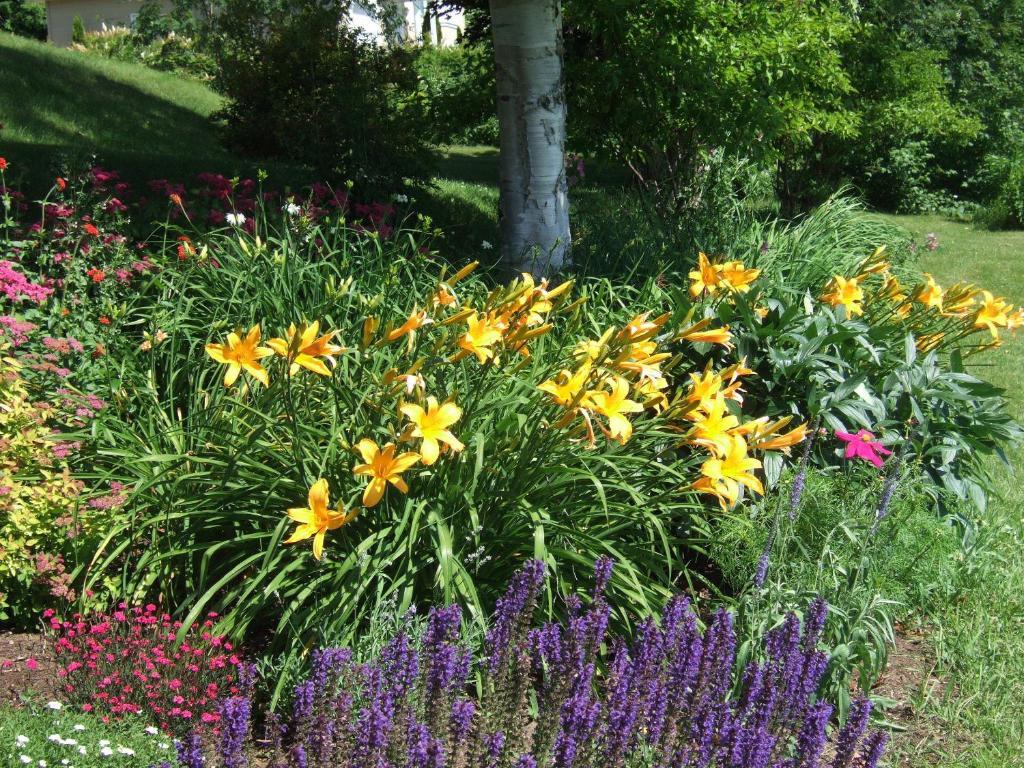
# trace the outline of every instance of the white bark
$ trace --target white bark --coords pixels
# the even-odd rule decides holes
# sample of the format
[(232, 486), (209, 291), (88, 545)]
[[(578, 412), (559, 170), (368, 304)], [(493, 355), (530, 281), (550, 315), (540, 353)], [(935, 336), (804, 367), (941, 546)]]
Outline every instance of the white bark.
[(570, 243), (567, 183), (565, 167), (566, 111), (562, 65), (562, 31), (561, 0), (490, 0), (496, 69), (500, 147), (500, 219), (502, 239), (502, 261), (509, 269), (532, 272), (537, 277), (556, 272), (568, 263)]

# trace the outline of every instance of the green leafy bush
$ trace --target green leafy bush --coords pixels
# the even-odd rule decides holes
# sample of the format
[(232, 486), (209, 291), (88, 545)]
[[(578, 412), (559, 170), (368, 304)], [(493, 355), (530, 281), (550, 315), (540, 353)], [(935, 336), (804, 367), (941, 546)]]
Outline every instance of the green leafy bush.
[(46, 13), (45, 4), (26, 0), (0, 0), (0, 31), (9, 32), (14, 34), (45, 41), (47, 30)]
[(417, 95), (417, 81), (409, 50), (379, 46), (354, 30), (344, 21), (348, 5), (344, 0), (289, 2), (278, 0), (226, 0), (215, 20), (214, 44), (219, 70), (214, 83), (228, 100), (221, 114), (228, 142), (242, 152), (264, 158), (286, 158), (309, 166), (326, 176), (349, 179), (373, 189), (393, 190), (407, 178), (423, 178), (429, 165), (422, 99)]
[(495, 103), (496, 95), (493, 53), (490, 46), (482, 44), (449, 47), (423, 46), (416, 51), (413, 64), (426, 100), (427, 118), (432, 142), (444, 144), (497, 145), (498, 131)]

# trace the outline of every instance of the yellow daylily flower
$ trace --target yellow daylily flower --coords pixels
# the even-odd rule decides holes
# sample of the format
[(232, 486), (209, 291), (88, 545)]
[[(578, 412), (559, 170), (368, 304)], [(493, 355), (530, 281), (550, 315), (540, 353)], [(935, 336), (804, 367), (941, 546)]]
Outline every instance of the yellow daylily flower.
[(288, 516), (298, 524), (291, 537), (284, 541), (285, 544), (291, 544), (313, 537), (313, 555), (319, 561), (322, 557), (324, 540), (326, 531), (336, 529), (348, 523), (358, 514), (356, 510), (347, 513), (339, 503), (337, 511), (329, 509), (329, 489), (326, 479), (318, 479), (308, 491), (308, 508), (292, 508), (287, 511)]
[(1009, 320), (1009, 314), (1013, 307), (1003, 299), (994, 297), (992, 293), (986, 290), (981, 292), (981, 298), (980, 305), (974, 320), (974, 328), (988, 328), (993, 338), (999, 339), (997, 327), (1007, 327)]
[(260, 346), (261, 332), (259, 325), (254, 325), (243, 340), (237, 332), (230, 332), (225, 344), (209, 343), (204, 349), (216, 362), (228, 365), (224, 378), (224, 386), (228, 387), (232, 386), (243, 369), (265, 386), (270, 385), (267, 372), (259, 360), (273, 354), (273, 350)]
[(467, 330), (459, 339), (458, 345), (462, 351), (459, 356), (474, 354), (482, 365), (494, 357), (496, 353), (492, 347), (503, 339), (503, 330), (491, 315), (487, 314), (481, 315), (474, 311), (470, 316), (466, 318)]
[(669, 402), (664, 390), (668, 388), (668, 380), (663, 376), (653, 377), (642, 376), (634, 387), (634, 392), (643, 402), (644, 407), (652, 409), (656, 412), (661, 412), (668, 406)]
[(1017, 328), (1024, 327), (1024, 307), (1021, 307), (1011, 314), (1008, 313), (1006, 325), (1007, 330), (1016, 331)]
[(750, 471), (762, 467), (761, 462), (748, 456), (746, 440), (741, 436), (732, 434), (721, 457), (711, 457), (704, 462), (700, 470), (703, 475), (713, 481), (722, 494), (728, 498), (738, 498), (740, 484), (763, 496), (764, 490), (761, 481)]
[(692, 433), (691, 442), (704, 447), (714, 453), (723, 455), (728, 448), (732, 436), (731, 432), (739, 426), (738, 418), (727, 411), (725, 398), (720, 395), (711, 400), (706, 411), (697, 413), (691, 417), (695, 423)]
[[(805, 441), (808, 432), (807, 424), (803, 423), (785, 433), (777, 432), (782, 426), (774, 425), (760, 435), (752, 447), (761, 450), (780, 450), (788, 454), (791, 447)], [(783, 422), (789, 422), (788, 416)], [(767, 437), (775, 432), (774, 436)], [(763, 434), (767, 439), (762, 439)]]
[(289, 326), (286, 338), (276, 338), (268, 340), (268, 345), (276, 353), (290, 361), (289, 374), (294, 376), (301, 367), (323, 376), (330, 376), (331, 372), (321, 357), (334, 365), (334, 356), (345, 351), (344, 348), (330, 343), (330, 341), (338, 332), (333, 330), (319, 337), (319, 321), (314, 321), (311, 325), (296, 327), (294, 323)]
[(420, 460), (419, 453), (407, 452), (396, 456), (396, 447), (394, 443), (389, 443), (381, 450), (373, 440), (364, 438), (357, 443), (356, 447), (365, 463), (353, 467), (353, 474), (372, 478), (364, 490), (362, 501), (365, 507), (373, 508), (382, 498), (388, 482), (404, 494), (409, 492), (408, 486), (401, 475)]
[(585, 361), (575, 373), (563, 369), (555, 378), (545, 381), (538, 385), (538, 389), (550, 395), (555, 403), (566, 408), (575, 407), (580, 401), (580, 395), (587, 383), (591, 370), (591, 365), (590, 361)]
[(863, 314), (862, 304), (864, 297), (863, 291), (859, 284), (859, 280), (855, 277), (848, 279), (835, 275), (830, 282), (826, 293), (822, 295), (822, 299), (834, 307), (843, 306), (846, 310), (848, 316), (855, 317)]
[(429, 466), (436, 462), (440, 453), (440, 443), (444, 443), (455, 452), (463, 450), (465, 446), (447, 429), (461, 418), (463, 412), (455, 403), (449, 402), (439, 405), (435, 397), (429, 396), (427, 400), (427, 410), (416, 404), (402, 404), (399, 409), (411, 422), (407, 429), (407, 439), (422, 438), (420, 453), (423, 464)]
[(634, 427), (625, 414), (643, 412), (643, 404), (628, 399), (629, 391), (629, 383), (623, 377), (614, 377), (610, 384), (610, 390), (592, 390), (587, 392), (584, 397), (586, 406), (605, 417), (608, 422), (608, 428), (603, 430), (611, 438), (625, 444), (630, 438)]
[(926, 306), (936, 308), (941, 312), (943, 305), (944, 293), (941, 287), (937, 285), (933, 277), (929, 274), (925, 273), (924, 275), (926, 282), (919, 286), (915, 294), (915, 300)]
[(729, 289), (741, 293), (749, 292), (751, 285), (762, 272), (758, 269), (746, 269), (741, 261), (730, 261), (721, 265), (718, 270), (720, 281)]
[(723, 382), (721, 376), (713, 372), (710, 367), (702, 374), (690, 373), (691, 382), (686, 398), (688, 402), (694, 405), (694, 409), (691, 413), (698, 411), (708, 411), (716, 400), (720, 399)]
[(715, 265), (711, 264), (705, 253), (699, 252), (697, 269), (688, 273), (691, 283), (689, 290), (691, 297), (696, 298), (705, 292), (713, 296), (718, 290), (722, 281), (719, 270)]
[(738, 486), (730, 487), (723, 483), (717, 482), (709, 477), (703, 476), (690, 485), (690, 489), (703, 493), (707, 493), (716, 497), (723, 511), (727, 511), (731, 507), (738, 503), (739, 498), (738, 493)]
[(643, 342), (654, 336), (671, 316), (671, 313), (666, 313), (652, 320), (648, 320), (649, 313), (643, 313), (630, 320), (618, 333), (615, 338), (619, 343), (632, 343)]
[(695, 343), (702, 343), (720, 344), (727, 350), (732, 349), (733, 345), (731, 342), (732, 338), (728, 324), (720, 328), (704, 330), (686, 330), (679, 335), (679, 339)]

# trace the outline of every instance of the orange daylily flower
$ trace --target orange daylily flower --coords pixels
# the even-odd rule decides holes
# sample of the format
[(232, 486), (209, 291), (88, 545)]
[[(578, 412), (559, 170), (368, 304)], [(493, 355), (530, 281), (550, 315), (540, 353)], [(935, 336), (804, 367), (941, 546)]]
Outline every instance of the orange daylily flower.
[(413, 452), (408, 452), (397, 455), (395, 443), (389, 443), (382, 449), (372, 440), (365, 438), (357, 443), (356, 447), (365, 463), (353, 467), (353, 474), (371, 478), (364, 491), (362, 500), (365, 507), (373, 508), (382, 498), (388, 482), (404, 494), (408, 493), (408, 486), (401, 475), (420, 460), (420, 454)]
[(291, 544), (313, 537), (313, 555), (318, 561), (322, 558), (325, 533), (329, 530), (335, 530), (348, 523), (359, 513), (355, 510), (347, 513), (339, 503), (337, 511), (329, 509), (329, 493), (328, 484), (325, 479), (318, 479), (308, 491), (308, 508), (292, 508), (287, 511), (288, 516), (299, 524), (290, 538), (284, 541), (285, 544)]
[(297, 328), (294, 323), (290, 325), (285, 338), (275, 338), (268, 341), (268, 345), (274, 352), (288, 360), (290, 364), (289, 374), (293, 376), (302, 368), (324, 376), (330, 376), (331, 372), (323, 360), (335, 364), (334, 355), (345, 352), (345, 348), (329, 343), (339, 331), (331, 331), (318, 337), (320, 326), (318, 320), (307, 326), (303, 325)]

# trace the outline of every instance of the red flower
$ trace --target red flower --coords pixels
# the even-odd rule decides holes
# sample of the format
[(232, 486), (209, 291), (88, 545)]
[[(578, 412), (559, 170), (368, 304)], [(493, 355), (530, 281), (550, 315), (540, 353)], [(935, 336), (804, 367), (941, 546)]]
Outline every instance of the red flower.
[(110, 325), (111, 321), (109, 317), (104, 315), (99, 317), (99, 323), (102, 325)]
[(56, 177), (55, 182), (56, 186), (62, 191), (66, 189), (66, 181), (60, 177)]
[(8, 166), (8, 162), (7, 161), (4, 157), (0, 157), (0, 171), (2, 171), (6, 170)]
[(84, 226), (84, 230), (87, 234), (95, 237), (99, 236), (100, 233), (97, 227), (91, 223), (86, 223)]
[(106, 276), (104, 271), (98, 268), (93, 267), (95, 268), (91, 268), (87, 271), (87, 275), (91, 278), (93, 282), (98, 284), (103, 282)]

